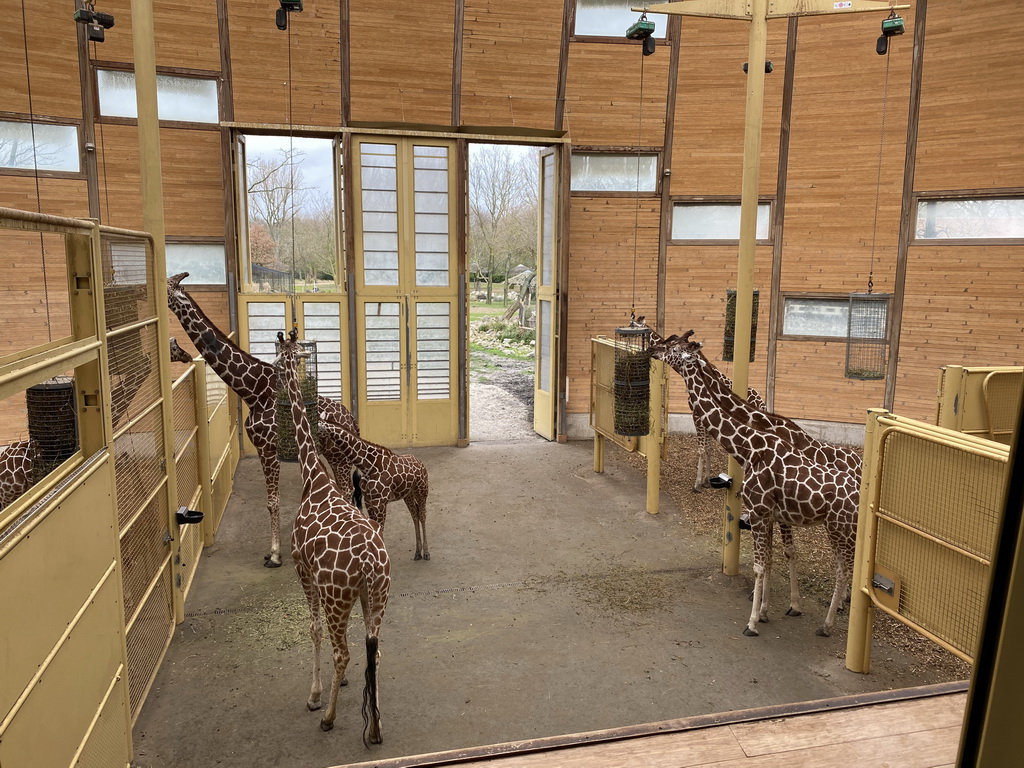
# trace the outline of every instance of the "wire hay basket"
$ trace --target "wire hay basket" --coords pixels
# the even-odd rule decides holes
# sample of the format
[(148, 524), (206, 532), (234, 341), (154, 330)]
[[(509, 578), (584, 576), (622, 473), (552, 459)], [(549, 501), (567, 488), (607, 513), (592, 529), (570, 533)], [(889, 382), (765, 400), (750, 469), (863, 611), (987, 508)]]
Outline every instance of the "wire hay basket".
[[(736, 305), (736, 291), (730, 288), (727, 292), (725, 325), (722, 360), (728, 362), (734, 362), (735, 325)], [(755, 290), (752, 297), (752, 310), (750, 330), (750, 341), (749, 362), (754, 362), (757, 336), (759, 305), (759, 291)]]
[(849, 297), (848, 326), (846, 353), (845, 377), (850, 379), (867, 380), (885, 379), (888, 359), (888, 336), (887, 329), (890, 294), (860, 293), (851, 293)]
[(651, 328), (632, 324), (630, 326), (617, 328), (615, 334), (614, 388), (614, 429), (616, 434), (637, 437), (650, 434), (650, 353)]
[(67, 376), (60, 376), (28, 388), (25, 392), (29, 437), (37, 442), (39, 450), (36, 460), (33, 464), (33, 483), (38, 481), (74, 454), (80, 448), (75, 404), (76, 400), (74, 378)]
[[(317, 382), (316, 342), (299, 340), (300, 356), (297, 361), (297, 376), (308, 422), (315, 442), (319, 431), (317, 399), (318, 391)], [(295, 426), (291, 411), (291, 403), (283, 375), (280, 375), (276, 403), (276, 416), (278, 435), (278, 458), (283, 461), (298, 461), (298, 451), (295, 436)]]

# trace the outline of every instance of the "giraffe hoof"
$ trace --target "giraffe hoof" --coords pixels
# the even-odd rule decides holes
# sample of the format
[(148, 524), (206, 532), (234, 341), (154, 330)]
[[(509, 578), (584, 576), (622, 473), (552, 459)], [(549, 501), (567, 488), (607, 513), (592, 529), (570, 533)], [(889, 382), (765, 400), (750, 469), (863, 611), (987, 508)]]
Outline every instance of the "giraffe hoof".
[(274, 561), (270, 556), (266, 556), (264, 563), (264, 567), (269, 568), (279, 568), (282, 564), (280, 560)]
[(743, 632), (744, 635), (750, 637), (758, 636), (758, 633), (756, 629), (751, 629), (750, 627), (746, 627)]
[(423, 556), (423, 560), (430, 560), (430, 555), (429, 553), (425, 553)]
[(693, 493), (700, 493), (703, 491), (703, 487), (699, 486), (695, 486), (691, 489)]
[(346, 686), (350, 683), (348, 683), (347, 677), (343, 677), (340, 683), (340, 686)]
[(321, 705), (320, 701), (307, 701), (307, 707), (309, 711), (316, 711), (321, 709)]
[(791, 608), (786, 611), (786, 616), (797, 617), (802, 616), (802, 611), (792, 608)]
[(765, 616), (762, 616), (757, 620), (761, 623), (769, 623), (769, 619)]
[(822, 626), (816, 630), (816, 635), (822, 637), (829, 637), (830, 633), (826, 627)]
[(334, 726), (333, 722), (328, 722), (321, 719), (320, 725), (320, 729), (325, 732), (332, 730)]
[(417, 561), (424, 559), (421, 553), (417, 552), (414, 557), (414, 560)]

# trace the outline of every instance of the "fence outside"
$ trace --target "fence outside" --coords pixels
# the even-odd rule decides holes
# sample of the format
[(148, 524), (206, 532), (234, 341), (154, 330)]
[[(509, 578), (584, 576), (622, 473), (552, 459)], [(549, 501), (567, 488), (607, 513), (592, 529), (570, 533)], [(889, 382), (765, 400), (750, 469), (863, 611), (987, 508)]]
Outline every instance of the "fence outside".
[(973, 660), (986, 604), (990, 564), (1000, 520), (1009, 451), (1007, 445), (873, 409), (869, 414), (865, 435), (864, 463), (846, 666), (852, 671), (869, 672), (874, 610), (879, 610), (899, 620), (966, 661)]
[[(223, 390), (210, 397), (205, 365), (197, 361), (171, 385), (166, 302), (150, 236), (86, 222), (0, 208), (0, 229), (63, 238), (67, 269), (66, 292), (71, 334), (28, 345), (0, 359), (0, 390), (5, 430), (17, 432), (27, 420), (20, 414), (34, 406), (26, 393), (57, 378), (70, 383), (72, 450), (51, 463), (0, 510), (0, 647), (0, 764), (100, 766), (127, 765), (131, 758), (131, 725), (140, 710), (177, 623), (204, 544), (212, 541), (229, 491), (238, 453), (231, 399)], [(179, 505), (204, 511), (204, 525), (178, 525), (175, 514)]]

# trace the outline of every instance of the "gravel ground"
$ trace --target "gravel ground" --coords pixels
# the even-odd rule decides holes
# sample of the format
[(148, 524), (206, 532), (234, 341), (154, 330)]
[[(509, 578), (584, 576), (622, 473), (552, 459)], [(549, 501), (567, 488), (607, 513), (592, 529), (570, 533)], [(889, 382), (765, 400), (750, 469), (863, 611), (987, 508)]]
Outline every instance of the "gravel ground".
[(481, 351), (473, 350), (471, 357), (470, 396), (470, 441), (516, 441), (541, 439), (533, 430), (534, 365), (532, 361), (523, 361)]

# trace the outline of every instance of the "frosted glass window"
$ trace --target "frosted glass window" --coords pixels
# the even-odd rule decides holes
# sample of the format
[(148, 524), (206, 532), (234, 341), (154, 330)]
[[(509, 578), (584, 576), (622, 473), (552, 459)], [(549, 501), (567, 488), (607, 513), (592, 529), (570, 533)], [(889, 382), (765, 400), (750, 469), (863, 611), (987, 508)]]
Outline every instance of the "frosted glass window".
[(397, 157), (395, 145), (365, 143), (360, 145), (363, 221), (363, 281), (365, 285), (393, 286), (399, 284), (397, 190)]
[(451, 358), (450, 303), (419, 303), (416, 308), (417, 372), (417, 398), (422, 399), (446, 399), (451, 397), (451, 375), (450, 368)]
[[(783, 336), (808, 336), (842, 338), (847, 338), (850, 319), (850, 301), (848, 297), (838, 298), (817, 298), (787, 297), (784, 304)], [(877, 305), (869, 308), (855, 309), (853, 332), (859, 338), (884, 338), (885, 322), (877, 323), (872, 315), (878, 311)], [(858, 335), (858, 329), (866, 330), (864, 335)], [(870, 318), (866, 313), (872, 313)]]
[(172, 275), (187, 271), (190, 275), (183, 282), (187, 284), (214, 285), (222, 285), (226, 283), (225, 248), (223, 244), (175, 243), (167, 243), (165, 247), (167, 274)]
[(541, 283), (546, 286), (552, 284), (553, 280), (555, 207), (554, 185), (555, 175), (554, 154), (549, 154), (542, 157), (542, 218), (541, 247), (539, 256), (541, 261)]
[[(727, 240), (738, 241), (740, 236), (740, 225), (741, 203), (705, 204), (675, 203), (673, 207), (672, 232), (671, 240)], [(770, 203), (759, 203), (757, 209), (756, 240), (768, 240), (770, 231)]]
[(413, 149), (414, 179), (414, 233), (417, 286), (444, 287), (449, 286), (449, 224), (448, 220), (449, 200), (448, 147), (417, 145)]
[(551, 326), (552, 302), (543, 300), (538, 303), (540, 310), (537, 321), (536, 337), (539, 345), (538, 387), (541, 391), (550, 392), (551, 364)]
[(316, 342), (316, 360), (317, 394), (336, 400), (342, 399), (342, 380), (341, 307), (338, 302), (320, 302), (304, 301), (301, 306), (303, 312), (304, 340)]
[(285, 312), (286, 306), (284, 302), (248, 302), (247, 306), (248, 324), (248, 349), (252, 355), (266, 362), (273, 362), (277, 355), (276, 346), (278, 332), (286, 332), (286, 326)]
[[(160, 120), (211, 123), (215, 124), (219, 122), (217, 83), (215, 79), (175, 76), (157, 74), (157, 112)], [(138, 117), (134, 71), (97, 70), (100, 112), (103, 116), (133, 118)]]
[(656, 188), (656, 177), (658, 156), (654, 154), (573, 153), (571, 160), (571, 191), (622, 192), (654, 192)]
[[(577, 0), (576, 7), (575, 36), (601, 36), (624, 37), (626, 30), (640, 18), (640, 13), (631, 10), (632, 7), (638, 7), (644, 4), (625, 0)], [(669, 17), (652, 14), (648, 19), (655, 22), (654, 38), (664, 38)], [(651, 8), (658, 3), (650, 3)]]
[(401, 353), (399, 304), (395, 302), (371, 302), (366, 304), (364, 309), (365, 327), (365, 390), (368, 401), (401, 401)]
[(78, 131), (77, 126), (0, 120), (0, 167), (18, 169), (49, 171), (80, 172), (80, 165)]
[(943, 200), (923, 200), (918, 202), (915, 237), (919, 239), (1024, 239), (1024, 198), (982, 198), (978, 199)]

